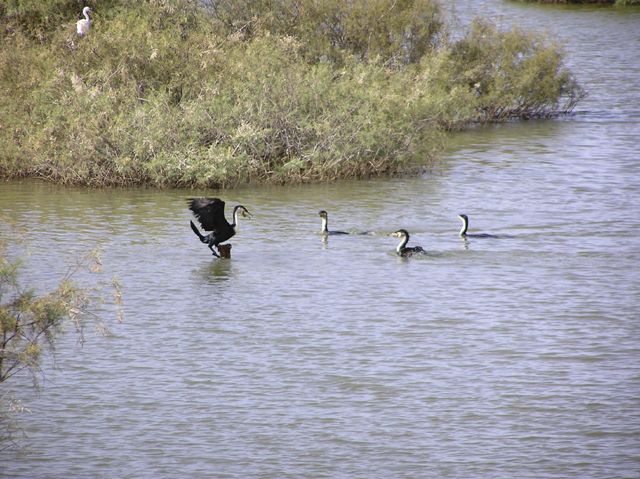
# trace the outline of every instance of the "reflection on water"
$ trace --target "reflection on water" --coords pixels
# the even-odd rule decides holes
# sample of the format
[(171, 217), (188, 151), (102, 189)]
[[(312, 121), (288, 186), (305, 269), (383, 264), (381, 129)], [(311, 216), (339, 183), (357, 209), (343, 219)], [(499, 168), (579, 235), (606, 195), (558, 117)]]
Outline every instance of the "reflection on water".
[[(459, 15), (487, 10), (562, 32), (569, 41), (570, 61), (592, 93), (576, 116), (557, 121), (535, 121), (482, 128), (458, 135), (446, 161), (421, 177), (304, 186), (247, 188), (224, 192), (71, 189), (31, 182), (11, 182), (0, 185), (0, 211), (43, 241), (28, 246), (26, 277), (42, 290), (56, 285), (64, 259), (100, 244), (105, 278), (116, 275), (121, 279), (127, 319), (110, 338), (92, 338), (80, 349), (71, 333), (61, 338), (55, 368), (46, 363), (44, 391), (35, 396), (26, 381), (13, 383), (33, 413), (22, 417), (30, 446), (22, 451), (1, 451), (0, 476), (13, 478), (62, 477), (633, 477), (640, 477), (640, 376), (639, 357), (640, 249), (640, 164), (637, 159), (640, 48), (617, 48), (637, 38), (638, 13), (624, 15), (607, 10), (550, 9), (499, 1), (457, 2)], [(190, 231), (186, 198), (198, 195), (222, 196), (228, 204), (246, 204), (255, 219), (240, 223), (230, 260), (216, 260)], [(397, 240), (385, 234), (404, 227), (429, 254), (422, 258), (400, 259), (395, 254)], [(328, 210), (334, 227), (379, 234), (321, 237), (317, 210)], [(495, 234), (501, 238), (460, 238), (460, 211), (470, 215), (473, 231)]]
[(215, 285), (222, 281), (228, 280), (232, 274), (232, 270), (233, 262), (225, 259), (213, 260), (213, 258), (206, 258), (202, 257), (202, 265), (197, 270), (198, 274), (201, 278), (203, 283), (211, 285)]

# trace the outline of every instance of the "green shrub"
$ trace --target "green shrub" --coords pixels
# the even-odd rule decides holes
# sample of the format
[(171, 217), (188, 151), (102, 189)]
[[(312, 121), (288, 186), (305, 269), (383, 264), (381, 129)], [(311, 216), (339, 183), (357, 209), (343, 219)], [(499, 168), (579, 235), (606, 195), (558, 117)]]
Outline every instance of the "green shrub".
[(418, 62), (424, 53), (435, 47), (443, 26), (438, 3), (433, 0), (328, 0), (320, 2), (309, 0), (219, 0), (206, 2), (213, 17), (224, 26), (226, 33), (241, 31), (248, 38), (266, 32), (276, 35), (290, 35), (298, 38), (304, 46), (304, 55), (309, 61), (330, 60), (341, 64), (351, 55), (362, 60), (376, 60), (390, 64), (402, 64)]
[(570, 111), (585, 94), (562, 63), (562, 53), (556, 45), (548, 43), (542, 35), (523, 31), (517, 27), (502, 33), (487, 21), (475, 20), (467, 36), (452, 46), (449, 51), (452, 61), (450, 68), (452, 84), (467, 86), (475, 95), (474, 104), (478, 121), (493, 121), (514, 118), (528, 118), (550, 116)]
[[(250, 182), (298, 182), (397, 174), (434, 159), (442, 145), (442, 130), (461, 128), (472, 122), (551, 115), (570, 110), (583, 93), (562, 65), (561, 51), (540, 36), (517, 30), (502, 32), (485, 22), (477, 22), (462, 40), (450, 43), (443, 35), (437, 7), (431, 0), (327, 2), (300, 1), (210, 2), (208, 15), (194, 2), (167, 0), (97, 4), (90, 35), (77, 39), (73, 27), (79, 11), (77, 2), (52, 2), (50, 12), (35, 2), (13, 0), (14, 10), (4, 11), (0, 56), (0, 176), (29, 175), (61, 182), (97, 185), (150, 184), (160, 186), (229, 186)], [(41, 34), (38, 40), (23, 26), (26, 8), (37, 9)], [(61, 12), (77, 12), (61, 23)]]

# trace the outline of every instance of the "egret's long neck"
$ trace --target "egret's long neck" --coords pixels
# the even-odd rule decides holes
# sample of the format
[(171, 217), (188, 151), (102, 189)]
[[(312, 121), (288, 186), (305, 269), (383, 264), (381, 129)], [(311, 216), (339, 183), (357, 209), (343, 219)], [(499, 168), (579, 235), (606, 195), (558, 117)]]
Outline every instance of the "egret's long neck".
[(83, 11), (83, 14), (86, 20), (90, 23), (90, 19), (88, 11)]
[(321, 221), (322, 223), (321, 228), (321, 232), (323, 233), (327, 233), (328, 231), (328, 219), (325, 217), (321, 217)]
[(405, 247), (408, 242), (409, 238), (409, 236), (407, 235), (401, 237), (401, 240), (396, 249), (399, 255)]
[(461, 229), (459, 233), (460, 236), (465, 236), (467, 232), (468, 226), (468, 221), (466, 218), (460, 217), (461, 221), (462, 221), (462, 225)]

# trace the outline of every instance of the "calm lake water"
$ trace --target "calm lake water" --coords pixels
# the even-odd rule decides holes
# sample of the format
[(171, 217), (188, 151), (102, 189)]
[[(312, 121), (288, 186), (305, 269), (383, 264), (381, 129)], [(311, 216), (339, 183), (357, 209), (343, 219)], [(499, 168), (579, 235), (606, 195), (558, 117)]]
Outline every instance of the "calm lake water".
[[(183, 478), (317, 478), (321, 477), (404, 478), (640, 478), (640, 158), (640, 10), (546, 8), (494, 0), (452, 2), (450, 8), (462, 25), (474, 14), (491, 15), (497, 22), (547, 29), (565, 42), (570, 66), (590, 94), (572, 117), (554, 121), (535, 121), (485, 128), (459, 135), (443, 163), (421, 177), (281, 188), (248, 188), (222, 192), (69, 189), (27, 181), (0, 184), (0, 212), (30, 231), (25, 277), (42, 289), (53, 287), (71, 258), (99, 245), (103, 252), (103, 279), (121, 278), (126, 321), (111, 321), (112, 335), (104, 338), (90, 330), (82, 348), (71, 331), (61, 338), (55, 360), (46, 360), (41, 394), (33, 393), (27, 377), (10, 386), (32, 412), (18, 418), (27, 435), (20, 448), (0, 452), (0, 476), (15, 478)], [(216, 261), (191, 233), (185, 199), (199, 194), (223, 196), (229, 206), (242, 202), (256, 217), (241, 222), (230, 260)], [(379, 235), (320, 238), (317, 211), (328, 209), (330, 228), (389, 232), (403, 226), (431, 255), (405, 260), (393, 255), (397, 239)], [(460, 240), (457, 213), (468, 213), (472, 231), (496, 233), (504, 238)]]

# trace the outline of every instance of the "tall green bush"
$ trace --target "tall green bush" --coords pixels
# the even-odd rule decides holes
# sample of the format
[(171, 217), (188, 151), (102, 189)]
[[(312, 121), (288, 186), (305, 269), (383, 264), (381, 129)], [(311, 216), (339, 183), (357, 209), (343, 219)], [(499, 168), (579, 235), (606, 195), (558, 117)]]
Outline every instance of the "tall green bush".
[(571, 111), (584, 94), (570, 73), (562, 64), (562, 53), (558, 46), (548, 42), (542, 35), (515, 28), (502, 32), (486, 21), (476, 20), (467, 35), (448, 49), (448, 54), (452, 60), (449, 69), (454, 85), (466, 85), (475, 97), (474, 105), (477, 121), (493, 121), (514, 118), (525, 118), (551, 116), (561, 112)]
[[(2, 14), (0, 65), (0, 176), (29, 175), (62, 182), (97, 185), (141, 183), (162, 186), (232, 186), (240, 183), (315, 181), (400, 173), (434, 158), (442, 145), (441, 132), (476, 122), (550, 115), (571, 109), (582, 92), (562, 65), (560, 50), (539, 36), (518, 30), (503, 32), (478, 21), (461, 41), (447, 42), (437, 5), (432, 0), (321, 2), (310, 0), (276, 0), (203, 2), (170, 0), (96, 2), (90, 35), (78, 39), (74, 31), (81, 4), (74, 0), (40, 3), (29, 0), (14, 0)], [(38, 18), (38, 35), (24, 25), (27, 17)]]
[(377, 60), (390, 64), (416, 63), (424, 53), (435, 47), (443, 26), (439, 5), (433, 0), (327, 0), (320, 2), (312, 0), (218, 0), (205, 2), (212, 17), (224, 25), (226, 32), (241, 31), (248, 36), (254, 36), (266, 31), (276, 35), (290, 35), (298, 38), (305, 47), (305, 57), (314, 62), (323, 59), (340, 63), (351, 55), (363, 60)]

